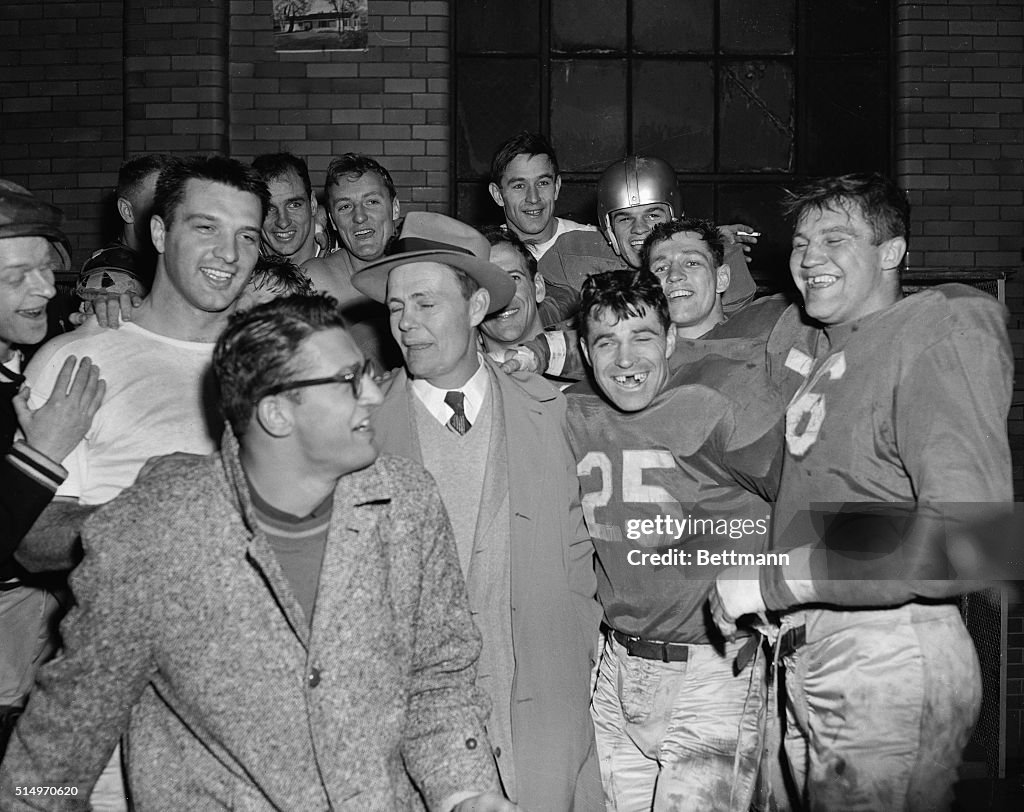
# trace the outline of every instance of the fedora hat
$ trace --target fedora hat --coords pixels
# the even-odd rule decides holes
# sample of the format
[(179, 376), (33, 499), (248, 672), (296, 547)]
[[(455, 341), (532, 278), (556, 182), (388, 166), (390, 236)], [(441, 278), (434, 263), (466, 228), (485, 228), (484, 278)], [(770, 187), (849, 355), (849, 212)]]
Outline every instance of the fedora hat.
[(508, 273), (489, 261), (490, 246), (486, 238), (475, 229), (455, 219), (432, 212), (411, 212), (406, 216), (399, 235), (388, 247), (384, 256), (360, 269), (351, 277), (352, 284), (360, 292), (379, 302), (385, 302), (388, 276), (393, 268), (416, 262), (436, 262), (463, 271), (490, 294), (489, 314), (504, 309), (515, 294), (515, 285)]

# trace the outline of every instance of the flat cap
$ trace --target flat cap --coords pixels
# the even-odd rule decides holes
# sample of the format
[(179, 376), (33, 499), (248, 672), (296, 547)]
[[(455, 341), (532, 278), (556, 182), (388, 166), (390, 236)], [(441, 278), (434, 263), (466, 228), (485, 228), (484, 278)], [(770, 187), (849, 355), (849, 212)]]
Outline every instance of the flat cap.
[(19, 237), (40, 236), (52, 241), (62, 256), (66, 268), (70, 266), (70, 243), (62, 228), (63, 214), (61, 210), (37, 198), (21, 186), (6, 180), (0, 179), (0, 239)]

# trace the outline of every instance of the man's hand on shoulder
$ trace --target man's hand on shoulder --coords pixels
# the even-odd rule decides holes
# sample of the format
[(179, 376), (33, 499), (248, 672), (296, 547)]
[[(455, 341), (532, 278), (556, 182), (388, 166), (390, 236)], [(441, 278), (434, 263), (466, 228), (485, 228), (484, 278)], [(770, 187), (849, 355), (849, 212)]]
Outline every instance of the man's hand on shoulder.
[(14, 409), (28, 445), (45, 455), (58, 464), (76, 447), (88, 431), (105, 394), (106, 384), (100, 377), (100, 369), (85, 356), (75, 372), (76, 356), (66, 358), (55, 380), (51, 395), (45, 404), (34, 410), (28, 405), (31, 392), (29, 386), (23, 386), (13, 400)]
[(510, 374), (517, 372), (526, 372), (539, 373), (539, 360), (531, 348), (519, 344), (515, 349), (505, 350), (504, 359), (496, 358), (499, 362), (503, 372)]
[(141, 306), (144, 299), (138, 294), (131, 291), (117, 295), (98, 295), (95, 299), (88, 301), (83, 301), (79, 311), (70, 315), (69, 320), (76, 326), (80, 326), (86, 322), (90, 315), (95, 315), (98, 323), (101, 327), (117, 329), (121, 321), (128, 322), (133, 320), (133, 310)]
[(480, 795), (464, 800), (453, 808), (452, 812), (518, 812), (519, 807), (504, 798), (497, 792), (487, 792)]

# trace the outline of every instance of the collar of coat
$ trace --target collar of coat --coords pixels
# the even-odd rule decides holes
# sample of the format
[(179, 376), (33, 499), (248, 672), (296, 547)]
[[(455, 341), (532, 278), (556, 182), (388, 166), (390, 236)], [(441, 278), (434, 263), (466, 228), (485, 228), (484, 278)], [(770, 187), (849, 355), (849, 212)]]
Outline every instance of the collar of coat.
[[(374, 463), (366, 468), (340, 476), (334, 491), (334, 505), (336, 510), (341, 506), (357, 507), (370, 504), (388, 502), (392, 497), (392, 483), (381, 465), (379, 456)], [(248, 483), (239, 458), (239, 443), (230, 426), (226, 425), (222, 440), (221, 461), (236, 504), (249, 530), (255, 533), (257, 525)]]

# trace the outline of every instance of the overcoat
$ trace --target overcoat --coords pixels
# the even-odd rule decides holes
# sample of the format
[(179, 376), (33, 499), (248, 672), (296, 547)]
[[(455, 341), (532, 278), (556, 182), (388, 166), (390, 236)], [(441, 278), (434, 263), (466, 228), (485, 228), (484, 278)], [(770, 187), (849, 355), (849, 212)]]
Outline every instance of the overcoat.
[[(44, 668), (0, 770), (0, 807), (85, 810), (91, 789), (123, 731), (129, 730), (127, 756), (131, 789), (137, 810), (393, 810), (414, 807), (406, 769), (433, 810), (456, 791), (496, 789), (498, 780), (483, 728), (490, 704), (473, 682), (481, 641), (468, 613), (466, 593), (450, 527), (433, 479), (409, 460), (383, 456), (367, 469), (343, 476), (337, 485), (311, 628), (255, 518), (233, 435), (226, 433), (222, 452), (208, 457), (168, 458), (86, 521), (83, 537), (85, 558), (71, 578), (77, 604), (62, 626), (65, 654)], [(75, 787), (77, 795), (16, 796), (15, 786)]]
[[(496, 512), (508, 488), (510, 532), (512, 647), (516, 664), (512, 692), (512, 725), (518, 804), (528, 812), (603, 809), (603, 799), (593, 746), (593, 728), (589, 710), (589, 676), (602, 613), (597, 602), (592, 545), (583, 523), (574, 463), (566, 440), (566, 400), (556, 388), (537, 375), (503, 373), (488, 359), (483, 359), (500, 400), (505, 432), (503, 447), (489, 449), (480, 513), (485, 522)], [(381, 451), (422, 461), (412, 409), (410, 382), (404, 371), (398, 371), (390, 383), (384, 402), (371, 419)]]

